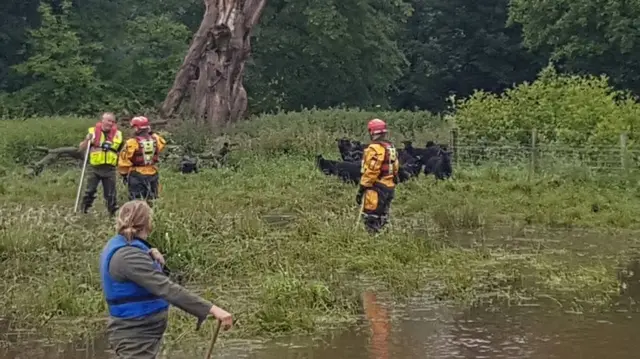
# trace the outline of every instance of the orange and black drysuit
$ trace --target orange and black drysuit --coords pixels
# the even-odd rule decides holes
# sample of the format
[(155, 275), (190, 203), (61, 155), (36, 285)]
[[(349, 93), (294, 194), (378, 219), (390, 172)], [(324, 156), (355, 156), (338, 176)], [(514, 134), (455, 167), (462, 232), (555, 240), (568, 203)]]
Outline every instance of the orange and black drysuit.
[(128, 187), (129, 195), (129, 200), (138, 199), (152, 200), (158, 197), (159, 178), (158, 169), (156, 165), (159, 160), (159, 154), (165, 148), (166, 142), (163, 137), (149, 131), (142, 131), (126, 141), (123, 149), (120, 154), (118, 162), (118, 172), (123, 176)]
[(399, 163), (396, 150), (391, 142), (384, 140), (379, 140), (373, 142), (365, 149), (361, 166), (361, 172), (360, 187), (356, 199), (357, 203), (361, 205), (364, 196), (363, 215), (365, 224), (368, 230), (373, 233), (377, 232), (385, 226), (388, 221), (390, 205), (394, 197), (395, 188), (399, 169)]

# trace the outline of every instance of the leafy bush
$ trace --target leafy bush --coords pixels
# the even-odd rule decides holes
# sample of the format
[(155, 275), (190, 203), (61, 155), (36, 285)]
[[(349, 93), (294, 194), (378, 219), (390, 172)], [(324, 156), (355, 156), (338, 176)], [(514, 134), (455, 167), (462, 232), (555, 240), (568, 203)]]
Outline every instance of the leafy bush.
[(17, 75), (24, 77), (24, 83), (18, 90), (8, 93), (0, 93), (0, 117), (11, 118), (26, 116), (71, 114), (78, 115), (90, 115), (109, 108), (118, 111), (139, 112), (156, 107), (158, 102), (163, 100), (183, 59), (190, 33), (186, 26), (164, 15), (156, 16), (147, 14), (129, 19), (110, 35), (111, 41), (96, 41), (83, 35), (84, 28), (74, 22), (75, 11), (70, 0), (60, 2), (60, 12), (43, 2), (39, 8), (41, 23), (39, 27), (28, 31), (27, 46), (27, 60), (13, 67)]
[(442, 119), (428, 112), (413, 112), (409, 111), (389, 112), (372, 112), (355, 109), (346, 110), (338, 109), (330, 110), (307, 110), (300, 112), (285, 112), (272, 115), (265, 115), (240, 123), (231, 130), (230, 134), (234, 135), (235, 139), (251, 149), (261, 153), (270, 153), (279, 152), (308, 155), (326, 151), (336, 151), (336, 138), (345, 136), (365, 142), (369, 139), (366, 133), (366, 127), (368, 120), (378, 117), (385, 120), (389, 126), (391, 139), (401, 146), (399, 142), (405, 139), (414, 139), (417, 145), (424, 146), (424, 142), (429, 139), (446, 142), (449, 138)]
[(532, 83), (524, 83), (506, 91), (499, 95), (478, 91), (468, 98), (460, 101), (456, 105), (455, 121), (460, 130), (461, 135), (470, 138), (483, 138), (488, 141), (512, 140), (524, 144), (531, 143), (531, 129), (536, 129), (538, 133), (538, 141), (542, 143), (561, 143), (569, 145), (618, 145), (620, 132), (629, 132), (629, 145), (637, 141), (639, 132), (633, 125), (634, 121), (640, 113), (640, 108), (627, 93), (613, 90), (608, 84), (608, 78), (604, 76), (597, 77), (591, 76), (559, 75), (551, 65), (541, 71), (537, 80)]

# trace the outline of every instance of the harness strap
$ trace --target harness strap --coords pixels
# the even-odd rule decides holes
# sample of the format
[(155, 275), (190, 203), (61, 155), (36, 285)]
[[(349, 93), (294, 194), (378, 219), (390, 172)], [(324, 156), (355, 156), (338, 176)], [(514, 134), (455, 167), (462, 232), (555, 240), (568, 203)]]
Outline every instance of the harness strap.
[(136, 302), (140, 302), (154, 300), (158, 299), (160, 297), (153, 295), (145, 295), (143, 296), (133, 296), (115, 299), (108, 299), (107, 302), (110, 305), (117, 305)]

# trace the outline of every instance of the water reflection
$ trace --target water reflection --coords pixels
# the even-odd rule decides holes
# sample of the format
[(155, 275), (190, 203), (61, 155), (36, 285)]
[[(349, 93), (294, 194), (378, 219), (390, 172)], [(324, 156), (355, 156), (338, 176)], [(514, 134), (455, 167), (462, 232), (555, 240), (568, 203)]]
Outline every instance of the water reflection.
[(371, 329), (371, 337), (369, 349), (371, 359), (389, 359), (389, 342), (388, 344), (391, 328), (391, 323), (388, 312), (384, 306), (378, 302), (376, 294), (370, 291), (363, 292), (363, 305), (365, 314)]
[[(215, 349), (214, 358), (284, 359), (436, 359), (481, 358), (572, 359), (629, 359), (638, 357), (635, 341), (640, 334), (640, 317), (625, 313), (615, 313), (597, 316), (580, 316), (567, 314), (559, 310), (551, 312), (540, 307), (520, 307), (504, 308), (497, 311), (479, 308), (459, 312), (452, 307), (428, 305), (424, 301), (416, 300), (405, 308), (390, 309), (390, 305), (382, 304), (376, 294), (369, 292), (363, 296), (365, 319), (362, 326), (355, 327), (323, 340), (296, 338), (282, 339), (251, 350), (249, 345), (224, 343)], [(83, 343), (64, 347), (41, 347), (17, 350), (0, 355), (1, 359), (34, 359), (39, 358), (62, 359), (111, 358), (106, 351), (106, 341), (102, 340), (82, 349), (78, 349)], [(172, 353), (162, 357), (174, 359), (201, 357), (206, 347), (204, 342), (198, 353)]]

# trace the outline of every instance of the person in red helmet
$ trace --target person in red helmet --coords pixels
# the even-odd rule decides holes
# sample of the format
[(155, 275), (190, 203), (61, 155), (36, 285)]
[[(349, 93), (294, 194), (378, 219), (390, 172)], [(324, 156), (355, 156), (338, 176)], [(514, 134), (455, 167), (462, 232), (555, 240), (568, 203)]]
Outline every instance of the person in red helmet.
[(162, 137), (157, 134), (151, 132), (149, 120), (145, 117), (141, 116), (136, 116), (129, 122), (135, 131), (135, 136), (126, 141), (123, 149), (120, 154), (118, 164), (118, 172), (123, 176), (128, 187), (129, 195), (129, 200), (140, 199), (146, 199), (151, 205), (151, 200), (158, 198), (159, 175), (157, 165), (161, 151), (165, 148), (166, 142)]
[(356, 200), (358, 205), (363, 205), (362, 213), (367, 230), (371, 233), (377, 233), (388, 223), (390, 205), (394, 197), (395, 188), (399, 169), (399, 163), (394, 145), (387, 139), (388, 131), (386, 123), (379, 119), (371, 119), (368, 124), (368, 131), (372, 141), (364, 151), (361, 167), (362, 174)]

